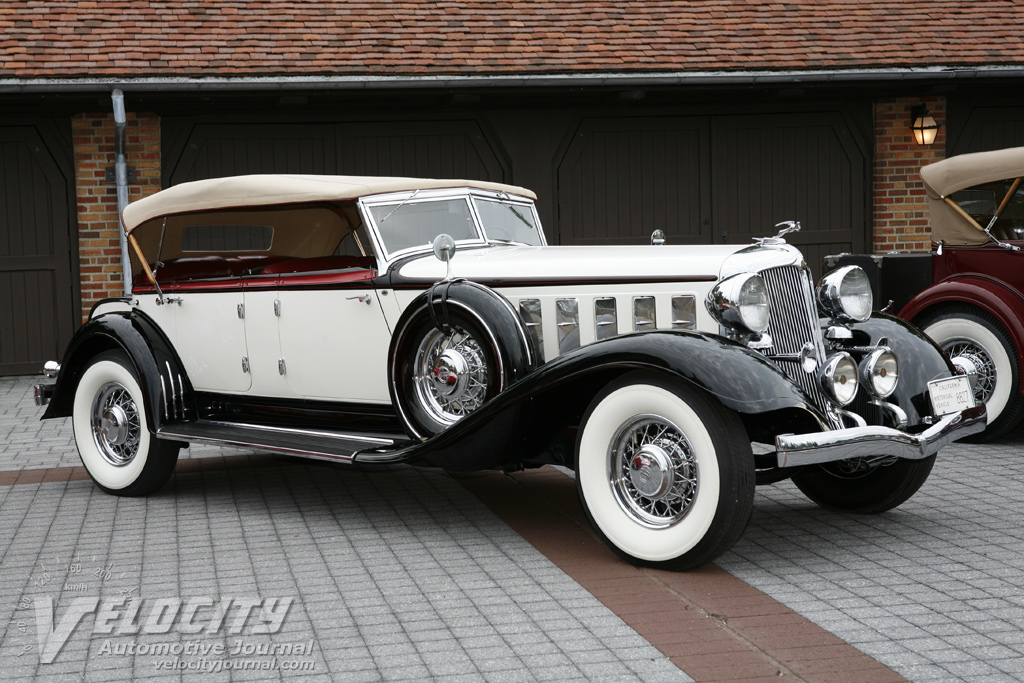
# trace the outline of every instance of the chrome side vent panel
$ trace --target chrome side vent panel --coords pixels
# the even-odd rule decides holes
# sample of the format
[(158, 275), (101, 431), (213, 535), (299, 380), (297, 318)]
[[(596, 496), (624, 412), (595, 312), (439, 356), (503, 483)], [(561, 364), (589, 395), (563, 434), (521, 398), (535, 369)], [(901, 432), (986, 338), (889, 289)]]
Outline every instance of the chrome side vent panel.
[(560, 354), (580, 348), (578, 301), (573, 299), (556, 299), (556, 321), (559, 349)]
[(654, 296), (641, 296), (633, 298), (633, 313), (634, 319), (633, 329), (636, 331), (642, 331), (657, 328), (656, 307), (656, 300)]
[(539, 360), (542, 364), (545, 360), (544, 345), (544, 337), (543, 333), (541, 303), (540, 299), (524, 299), (519, 301), (519, 313), (528, 333), (532, 338), (539, 356)]
[[(764, 270), (760, 272), (767, 286), (772, 307), (768, 331), (772, 346), (758, 350), (767, 355), (798, 355), (809, 340), (814, 345), (818, 358), (825, 358), (826, 354), (811, 283), (808, 274), (798, 266), (783, 266)], [(830, 402), (819, 385), (817, 372), (805, 372), (798, 362), (782, 362), (778, 364), (785, 373), (807, 393), (833, 424), (834, 428), (843, 428), (842, 420), (835, 416)]]
[(618, 324), (616, 308), (616, 299), (612, 297), (596, 298), (594, 302), (595, 316), (595, 334), (596, 340), (602, 340), (616, 336), (618, 331)]
[(679, 296), (673, 296), (671, 300), (672, 324), (672, 329), (692, 330), (696, 328), (696, 298), (691, 295), (681, 295)]

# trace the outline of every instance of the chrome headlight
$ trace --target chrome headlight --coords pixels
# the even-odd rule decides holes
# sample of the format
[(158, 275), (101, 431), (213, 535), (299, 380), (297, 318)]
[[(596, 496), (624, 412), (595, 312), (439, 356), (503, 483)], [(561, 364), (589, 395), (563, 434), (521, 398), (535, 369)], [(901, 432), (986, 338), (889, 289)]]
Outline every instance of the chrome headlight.
[(738, 331), (759, 335), (767, 330), (769, 319), (769, 306), (767, 288), (761, 276), (753, 273), (742, 273), (730, 277), (718, 283), (708, 295), (707, 307), (712, 316), (723, 325)]
[(836, 270), (822, 278), (817, 289), (818, 302), (825, 313), (831, 317), (847, 321), (863, 322), (869, 319), (873, 306), (873, 298), (869, 278), (860, 266), (846, 266)]
[(871, 394), (878, 398), (885, 398), (892, 394), (896, 387), (899, 375), (897, 358), (889, 349), (881, 348), (870, 353), (861, 361), (859, 369), (860, 380)]
[(857, 366), (850, 355), (845, 352), (839, 352), (830, 356), (821, 371), (820, 379), (822, 387), (828, 395), (841, 405), (845, 406), (851, 402), (856, 395), (858, 386)]

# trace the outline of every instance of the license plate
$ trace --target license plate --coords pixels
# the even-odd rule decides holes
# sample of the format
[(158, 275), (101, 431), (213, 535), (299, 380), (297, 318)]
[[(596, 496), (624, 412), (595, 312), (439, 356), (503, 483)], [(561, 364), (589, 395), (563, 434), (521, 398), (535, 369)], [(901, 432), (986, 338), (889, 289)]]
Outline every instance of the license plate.
[(968, 377), (960, 376), (948, 379), (935, 380), (928, 383), (928, 391), (933, 411), (936, 415), (941, 416), (957, 412), (975, 406), (975, 400)]

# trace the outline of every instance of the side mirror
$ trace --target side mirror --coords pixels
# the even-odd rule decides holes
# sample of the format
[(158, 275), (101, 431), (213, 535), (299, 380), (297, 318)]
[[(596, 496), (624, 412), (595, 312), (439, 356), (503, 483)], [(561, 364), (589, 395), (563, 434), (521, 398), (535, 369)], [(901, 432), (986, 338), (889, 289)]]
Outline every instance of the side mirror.
[(453, 238), (447, 234), (440, 234), (434, 239), (432, 247), (433, 253), (437, 259), (443, 262), (448, 263), (454, 255), (456, 250), (456, 244)]
[(456, 244), (453, 238), (447, 234), (440, 234), (435, 239), (432, 246), (433, 253), (437, 259), (447, 264), (447, 272), (444, 280), (452, 280), (451, 262), (456, 250)]

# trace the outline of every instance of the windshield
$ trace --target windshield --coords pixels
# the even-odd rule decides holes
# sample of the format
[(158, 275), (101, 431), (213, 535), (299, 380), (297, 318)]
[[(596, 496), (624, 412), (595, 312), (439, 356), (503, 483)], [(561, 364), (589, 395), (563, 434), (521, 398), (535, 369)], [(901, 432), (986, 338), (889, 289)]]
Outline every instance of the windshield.
[(473, 218), (466, 198), (415, 201), (411, 197), (404, 201), (369, 206), (369, 210), (377, 227), (385, 248), (389, 254), (415, 247), (430, 247), (435, 237), (445, 232), (458, 241), (481, 239)]
[(517, 243), (541, 246), (542, 242), (533, 210), (531, 205), (506, 201), (499, 201), (474, 197), (474, 203), (483, 225), (484, 232), (488, 240)]

